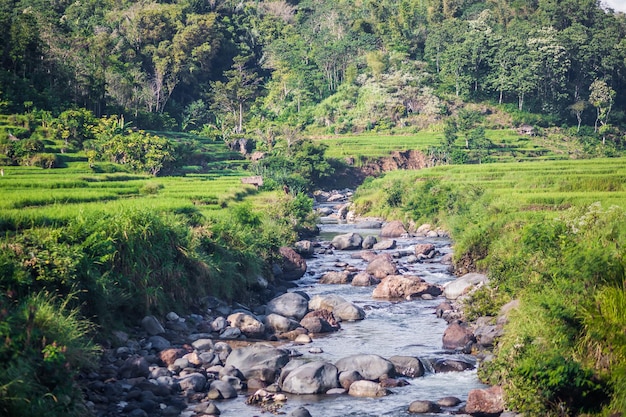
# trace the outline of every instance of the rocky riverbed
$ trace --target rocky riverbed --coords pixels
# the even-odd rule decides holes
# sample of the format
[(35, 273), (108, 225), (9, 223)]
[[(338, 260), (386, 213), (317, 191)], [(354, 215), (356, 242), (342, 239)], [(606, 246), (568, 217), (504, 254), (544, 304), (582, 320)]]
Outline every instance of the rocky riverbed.
[(293, 416), (384, 416), (456, 414), (497, 415), (504, 411), (500, 388), (487, 388), (477, 380), (475, 370), (477, 357), (470, 352), (485, 352), (502, 331), (501, 323), (486, 319), (475, 325), (466, 324), (455, 300), (487, 280), (482, 274), (468, 274), (458, 279), (451, 274), (451, 242), (444, 232), (425, 225), (407, 231), (401, 222), (385, 223), (376, 219), (355, 219), (349, 209), (349, 192), (318, 193), (318, 209), (322, 218), (320, 239), (316, 242), (302, 241), (293, 248), (282, 248), (283, 262), (275, 266), (274, 274), (282, 279), (277, 287), (260, 280), (259, 285), (276, 296), (263, 306), (230, 305), (216, 299), (206, 298), (202, 313), (181, 317), (173, 311), (164, 317), (145, 317), (131, 334), (117, 332), (103, 356), (100, 370), (82, 376), (88, 405), (96, 416), (251, 416), (266, 413), (283, 413)]

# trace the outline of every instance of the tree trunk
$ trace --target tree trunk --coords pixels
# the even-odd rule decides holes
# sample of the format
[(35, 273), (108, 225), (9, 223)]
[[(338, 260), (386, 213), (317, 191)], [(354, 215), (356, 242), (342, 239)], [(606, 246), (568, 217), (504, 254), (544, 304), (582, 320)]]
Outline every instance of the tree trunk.
[(524, 98), (524, 93), (522, 92), (520, 93), (518, 93), (518, 107), (519, 111), (521, 111), (523, 110)]

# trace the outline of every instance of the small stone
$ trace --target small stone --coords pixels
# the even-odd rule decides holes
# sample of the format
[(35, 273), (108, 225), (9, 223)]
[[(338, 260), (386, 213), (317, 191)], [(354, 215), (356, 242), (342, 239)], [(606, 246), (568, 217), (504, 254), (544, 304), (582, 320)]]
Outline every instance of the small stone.
[(324, 352), (322, 348), (318, 347), (314, 347), (310, 349), (309, 348), (309, 353), (314, 354), (320, 354)]
[(444, 397), (437, 401), (437, 404), (442, 407), (454, 407), (461, 403), (460, 399), (456, 397), (448, 396), (450, 397)]
[(166, 319), (169, 321), (177, 321), (180, 319), (179, 315), (174, 312), (170, 312), (166, 315)]
[(307, 334), (299, 334), (294, 341), (295, 343), (302, 344), (307, 344), (312, 342), (312, 341), (311, 337)]

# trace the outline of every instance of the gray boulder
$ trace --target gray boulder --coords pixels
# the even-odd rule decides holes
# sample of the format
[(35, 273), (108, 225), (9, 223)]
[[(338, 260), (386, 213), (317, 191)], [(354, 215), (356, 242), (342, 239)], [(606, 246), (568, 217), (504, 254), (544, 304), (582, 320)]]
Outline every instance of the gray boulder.
[(312, 242), (308, 240), (303, 240), (296, 242), (294, 246), (297, 253), (306, 258), (311, 257), (314, 253), (314, 247)]
[(395, 249), (396, 247), (396, 241), (392, 239), (387, 239), (377, 243), (373, 246), (374, 251), (375, 250), (388, 250)]
[(231, 326), (239, 329), (241, 333), (248, 337), (253, 338), (260, 338), (264, 335), (265, 331), (265, 325), (260, 321), (256, 318), (249, 314), (238, 312), (240, 313), (235, 313), (228, 316), (227, 320)]
[(444, 287), (443, 293), (446, 298), (453, 300), (468, 292), (470, 289), (488, 282), (488, 279), (486, 275), (477, 273), (468, 273), (446, 284)]
[(182, 391), (191, 391), (200, 392), (204, 390), (207, 381), (205, 376), (199, 373), (192, 373), (178, 380), (178, 383)]
[(234, 349), (230, 354), (226, 360), (224, 366), (232, 366), (240, 370), (243, 375), (246, 379), (253, 377), (269, 383), (273, 383), (281, 368), (286, 365), (289, 360), (289, 353), (282, 349), (278, 349), (271, 346), (260, 344), (250, 346)]
[(275, 333), (279, 333), (292, 331), (299, 327), (299, 323), (292, 319), (279, 315), (280, 314), (271, 313), (265, 317), (264, 322), (266, 328)]
[(471, 329), (466, 324), (458, 322), (453, 322), (448, 326), (444, 332), (442, 339), (444, 349), (456, 350), (459, 349), (464, 349), (471, 343), (475, 342), (475, 338)]
[(389, 254), (383, 254), (377, 256), (370, 262), (366, 268), (366, 272), (370, 274), (379, 279), (383, 279), (388, 276), (397, 274), (397, 269), (395, 264)]
[(311, 310), (327, 310), (332, 312), (337, 305), (347, 302), (346, 298), (333, 294), (327, 294), (323, 295), (317, 295), (312, 298), (308, 303), (308, 308)]
[(341, 321), (352, 321), (361, 320), (365, 318), (365, 311), (360, 307), (356, 305), (351, 302), (345, 302), (335, 306), (332, 311), (334, 316)]
[(439, 286), (425, 282), (424, 280), (416, 276), (404, 275), (394, 275), (386, 277), (374, 290), (372, 296), (375, 298), (392, 299), (403, 298), (413, 298), (428, 294), (432, 296), (437, 296), (441, 294), (441, 290)]
[(355, 224), (355, 228), (360, 229), (379, 229), (381, 228), (383, 223), (380, 221), (370, 220), (372, 221), (365, 220)]
[(440, 406), (436, 403), (432, 401), (421, 400), (417, 400), (412, 402), (409, 406), (409, 413), (421, 414), (430, 413), (439, 413), (441, 410)]
[(375, 236), (369, 235), (363, 239), (362, 245), (361, 245), (363, 249), (372, 249), (377, 243), (378, 242), (376, 237)]
[(349, 233), (347, 234), (339, 235), (335, 236), (331, 242), (333, 247), (339, 250), (350, 250), (362, 248), (361, 247), (363, 240), (362, 235), (355, 233)]
[(300, 279), (305, 274), (307, 267), (306, 262), (303, 257), (290, 247), (282, 247), (278, 249), (281, 256), (279, 263), (281, 270), (280, 279), (291, 281)]
[(387, 223), (382, 227), (380, 237), (400, 237), (407, 234), (407, 230), (406, 229), (401, 221), (394, 221)]
[(141, 325), (148, 334), (153, 335), (158, 335), (166, 332), (165, 330), (159, 321), (155, 316), (147, 316), (142, 319)]
[(373, 354), (356, 354), (341, 359), (334, 364), (340, 372), (351, 371), (357, 371), (365, 380), (376, 381), (384, 377), (393, 376), (394, 366), (392, 362), (377, 355)]
[(401, 375), (412, 378), (420, 377), (424, 375), (425, 371), (423, 364), (417, 357), (407, 356), (393, 356), (388, 359), (393, 363), (395, 372), (397, 375)]
[(309, 301), (301, 294), (293, 292), (289, 292), (273, 299), (269, 302), (267, 304), (266, 310), (268, 315), (273, 313), (276, 314), (299, 321), (305, 316), (309, 308)]
[(329, 271), (323, 275), (319, 281), (320, 284), (348, 284), (351, 282), (352, 274), (348, 271)]
[(296, 394), (314, 394), (325, 393), (327, 390), (338, 387), (338, 372), (335, 366), (326, 362), (312, 362), (301, 366), (291, 371), (283, 381), (282, 390), (289, 393)]
[(163, 350), (168, 349), (171, 345), (171, 344), (168, 340), (161, 336), (156, 335), (149, 338), (148, 337), (148, 341), (152, 346), (152, 348), (159, 352)]
[(301, 406), (291, 411), (287, 416), (290, 417), (312, 417), (309, 411), (304, 407)]
[(368, 286), (377, 285), (381, 281), (370, 274), (366, 272), (360, 272), (353, 277), (351, 284), (353, 286)]
[[(226, 399), (237, 398), (237, 392), (235, 388), (228, 382), (220, 380), (214, 380), (210, 384), (209, 392), (213, 391), (219, 393), (219, 395), (217, 398)], [(215, 395), (212, 396), (215, 397)]]

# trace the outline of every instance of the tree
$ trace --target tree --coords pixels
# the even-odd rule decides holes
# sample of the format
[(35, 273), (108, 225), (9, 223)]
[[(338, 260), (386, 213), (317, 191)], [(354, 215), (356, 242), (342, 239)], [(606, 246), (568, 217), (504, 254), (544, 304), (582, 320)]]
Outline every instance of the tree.
[(579, 100), (568, 107), (572, 114), (576, 116), (578, 124), (577, 125), (577, 133), (578, 131), (579, 133), (582, 120), (582, 114), (587, 107), (588, 106), (588, 102), (583, 100)]
[(244, 114), (247, 110), (253, 98), (257, 95), (261, 80), (257, 73), (248, 68), (247, 63), (251, 57), (239, 55), (234, 58), (232, 66), (230, 70), (225, 72), (226, 82), (218, 81), (212, 83), (213, 97), (213, 109), (224, 116), (226, 120), (234, 125), (234, 132), (239, 133), (243, 132), (243, 126)]
[[(604, 125), (608, 123), (608, 119), (611, 111), (616, 93), (604, 80), (595, 80), (589, 87), (590, 94), (589, 101), (596, 109), (596, 119), (594, 125), (594, 132), (598, 132), (598, 123)], [(603, 138), (603, 144), (604, 142), (604, 136)]]

